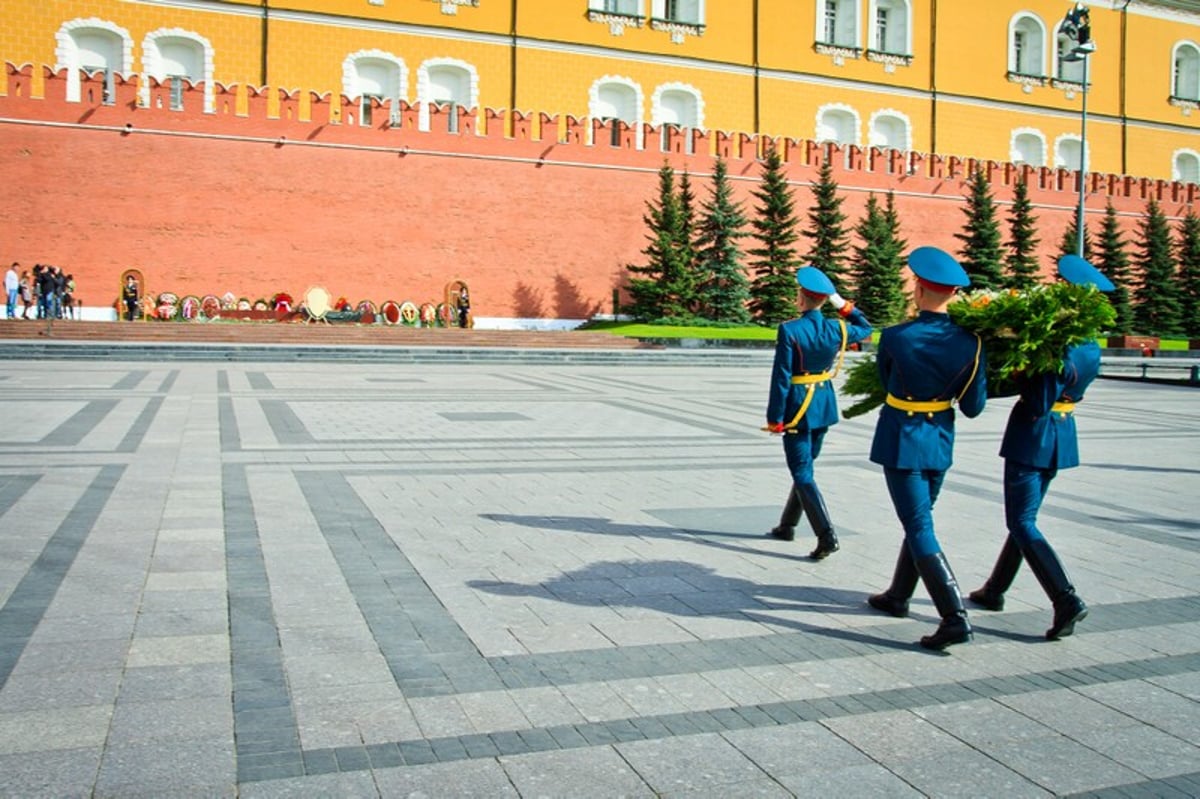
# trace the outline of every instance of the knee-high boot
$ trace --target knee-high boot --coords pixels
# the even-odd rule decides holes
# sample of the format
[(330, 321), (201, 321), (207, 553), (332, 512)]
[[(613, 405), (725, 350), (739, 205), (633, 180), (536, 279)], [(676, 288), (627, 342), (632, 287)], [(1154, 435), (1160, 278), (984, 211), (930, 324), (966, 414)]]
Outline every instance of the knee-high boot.
[(817, 547), (808, 554), (812, 560), (822, 560), (840, 549), (838, 539), (831, 523), (823, 497), (815, 485), (796, 486), (804, 510), (817, 540)]
[(1053, 604), (1054, 614), (1052, 626), (1046, 631), (1045, 636), (1049, 641), (1070, 635), (1074, 630), (1075, 623), (1085, 618), (1088, 612), (1087, 606), (1078, 596), (1053, 548), (1046, 539), (1037, 539), (1029, 544), (1024, 553), (1031, 569)]
[(779, 524), (768, 533), (769, 536), (783, 540), (789, 541), (794, 540), (795, 528), (801, 517), (803, 510), (802, 501), (796, 488), (793, 484), (780, 517)]
[(1021, 550), (1015, 538), (1010, 534), (1006, 538), (991, 574), (982, 587), (970, 593), (968, 597), (973, 604), (990, 611), (1001, 611), (1005, 607), (1004, 595), (1011, 585), (1019, 569), (1022, 559)]
[(907, 544), (902, 542), (891, 584), (885, 591), (868, 597), (868, 604), (872, 607), (896, 617), (907, 617), (909, 610), (909, 601), (915, 589), (919, 576)]
[(943, 553), (939, 552), (916, 560), (916, 567), (942, 620), (934, 634), (920, 638), (920, 645), (929, 649), (941, 650), (951, 645), (969, 642), (973, 636), (957, 582)]

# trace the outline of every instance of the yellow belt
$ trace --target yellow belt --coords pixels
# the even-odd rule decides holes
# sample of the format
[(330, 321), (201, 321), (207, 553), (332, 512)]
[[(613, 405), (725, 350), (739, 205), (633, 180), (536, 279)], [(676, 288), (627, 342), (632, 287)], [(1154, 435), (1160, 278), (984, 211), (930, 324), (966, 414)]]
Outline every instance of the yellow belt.
[(1064, 416), (1074, 411), (1076, 403), (1068, 401), (1060, 401), (1053, 404), (1051, 408), (1051, 412), (1064, 414)]
[(806, 395), (797, 413), (790, 422), (785, 425), (785, 429), (795, 429), (807, 411), (810, 405), (815, 392), (818, 385), (829, 381), (833, 378), (833, 372), (828, 372), (800, 375), (794, 375), (791, 379), (792, 385), (807, 385)]
[(916, 401), (900, 399), (889, 393), (885, 401), (887, 405), (907, 412), (910, 416), (916, 413), (923, 413), (930, 414), (950, 410), (953, 403), (949, 400)]

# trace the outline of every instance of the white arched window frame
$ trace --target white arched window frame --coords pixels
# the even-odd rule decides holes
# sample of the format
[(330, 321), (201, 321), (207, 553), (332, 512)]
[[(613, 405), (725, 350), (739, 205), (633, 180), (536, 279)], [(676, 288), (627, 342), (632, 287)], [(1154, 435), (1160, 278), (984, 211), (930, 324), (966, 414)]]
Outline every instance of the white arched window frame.
[(860, 32), (858, 0), (816, 0), (815, 41), (822, 44), (847, 48), (858, 49), (861, 38)]
[(1089, 171), (1088, 161), (1091, 154), (1086, 146), (1081, 145), (1080, 137), (1076, 134), (1067, 134), (1058, 137), (1055, 142), (1054, 155), (1054, 167), (1074, 171), (1080, 169), (1080, 154), (1082, 150), (1083, 171)]
[[(132, 38), (127, 30), (111, 22), (94, 18), (80, 18), (66, 22), (56, 31), (55, 70), (67, 69), (66, 100), (79, 103), (81, 89), (80, 70), (84, 68), (103, 68), (109, 71), (109, 80), (106, 86), (106, 94), (112, 87), (111, 79), (116, 73), (125, 76), (132, 74)], [(83, 63), (89, 59), (81, 43), (92, 37), (105, 40), (111, 43), (111, 54), (105, 57), (103, 64)]]
[[(1058, 34), (1063, 22), (1061, 22), (1056, 26), (1053, 44), (1053, 62), (1055, 66), (1054, 77), (1061, 81), (1078, 84), (1082, 84), (1084, 80), (1084, 63), (1082, 59), (1074, 61), (1067, 61), (1062, 59), (1071, 53), (1075, 45), (1068, 43), (1061, 43)], [(1085, 57), (1090, 59), (1090, 55)]]
[(815, 141), (820, 142), (834, 142), (840, 145), (861, 145), (861, 121), (858, 112), (848, 105), (837, 103), (824, 105), (819, 108), (816, 117), (816, 130)]
[[(175, 28), (157, 30), (147, 35), (143, 41), (142, 67), (146, 76), (159, 81), (175, 76), (186, 77), (191, 83), (204, 82), (204, 111), (211, 114), (214, 110), (213, 62), (214, 49), (208, 39), (192, 31)], [(199, 63), (193, 68), (183, 68), (172, 55), (172, 49), (180, 44), (199, 53)], [(149, 104), (149, 82), (144, 80), (140, 92), (140, 103), (144, 106)]]
[(1047, 149), (1045, 136), (1041, 131), (1031, 128), (1020, 128), (1012, 131), (1010, 143), (1010, 160), (1014, 163), (1023, 163), (1038, 167), (1044, 167), (1046, 163), (1046, 155)]
[(1174, 180), (1187, 183), (1200, 184), (1200, 153), (1191, 149), (1180, 149), (1175, 152), (1172, 159), (1172, 174)]
[[(651, 96), (651, 125), (661, 129), (661, 136), (664, 147), (667, 140), (667, 125), (673, 125), (685, 132), (694, 129), (702, 129), (704, 118), (704, 104), (699, 90), (690, 85), (678, 82), (659, 85)], [(687, 136), (688, 147), (691, 147), (691, 137)]]
[(369, 99), (373, 97), (390, 104), (393, 125), (398, 123), (399, 101), (407, 99), (408, 71), (405, 61), (391, 53), (376, 49), (359, 51), (350, 54), (343, 60), (343, 93), (348, 99), (359, 101), (359, 124), (371, 125), (371, 118), (369, 109)]
[(1192, 101), (1200, 101), (1200, 46), (1190, 41), (1181, 41), (1174, 46), (1171, 61), (1171, 89), (1170, 96), (1177, 99)]
[[(636, 134), (636, 147), (641, 150), (644, 145), (642, 126), (643, 122), (644, 95), (641, 86), (630, 78), (607, 75), (593, 82), (589, 90), (589, 118), (594, 119), (619, 120), (635, 128)], [(590, 124), (588, 128), (589, 145), (591, 141), (592, 128)]]
[(911, 7), (908, 0), (870, 0), (867, 21), (870, 49), (883, 53), (898, 55), (908, 55), (912, 53), (912, 40)]
[[(457, 59), (449, 58), (435, 58), (427, 60), (418, 68), (417, 81), (417, 100), (419, 104), (419, 128), (424, 131), (428, 131), (430, 126), (430, 103), (444, 104), (452, 102), (465, 109), (474, 109), (478, 107), (479, 80), (477, 71), (473, 64)], [(441, 78), (458, 77), (458, 84), (448, 95), (446, 91), (447, 87)]]
[(911, 123), (908, 116), (897, 110), (891, 109), (881, 109), (871, 115), (868, 124), (868, 146), (905, 151), (911, 150)]
[(1008, 70), (1011, 74), (1038, 77), (1046, 77), (1046, 30), (1044, 22), (1033, 13), (1024, 12), (1014, 15), (1010, 21), (1008, 31)]

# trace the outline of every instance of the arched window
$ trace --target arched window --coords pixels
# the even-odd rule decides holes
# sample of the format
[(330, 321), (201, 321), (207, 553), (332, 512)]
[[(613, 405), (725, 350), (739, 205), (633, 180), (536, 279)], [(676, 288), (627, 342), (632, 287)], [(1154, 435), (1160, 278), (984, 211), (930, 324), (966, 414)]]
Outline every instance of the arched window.
[(1089, 154), (1085, 147), (1081, 147), (1079, 136), (1065, 135), (1058, 138), (1055, 147), (1055, 167), (1071, 170), (1077, 170), (1082, 169), (1087, 172)]
[(1031, 13), (1021, 13), (1014, 16), (1009, 22), (1008, 71), (1013, 74), (1040, 77), (1045, 76), (1045, 27), (1041, 19)]
[(391, 107), (394, 123), (398, 121), (399, 100), (404, 99), (408, 80), (407, 69), (403, 61), (390, 53), (377, 50), (355, 52), (343, 61), (343, 94), (352, 100), (357, 99), (359, 104), (359, 125), (370, 126), (374, 123), (372, 101), (377, 100)]
[(1074, 54), (1073, 50), (1076, 45), (1066, 37), (1060, 37), (1059, 33), (1062, 23), (1060, 22), (1055, 32), (1055, 60), (1056, 68), (1055, 77), (1062, 81), (1080, 84), (1084, 83), (1084, 58), (1090, 56), (1081, 56)]
[(652, 0), (652, 16), (657, 19), (685, 24), (704, 25), (704, 0)]
[(883, 53), (906, 55), (912, 53), (910, 30), (910, 7), (907, 0), (871, 0), (869, 14), (870, 48)]
[[(472, 109), (478, 106), (478, 78), (475, 68), (471, 65), (456, 59), (432, 59), (423, 63), (418, 72), (418, 100), (422, 106), (419, 113), (421, 130), (429, 130), (429, 105), (434, 104), (450, 107), (452, 111), (457, 108)], [(453, 131), (457, 120), (457, 114), (453, 113), (450, 118)]]
[[(590, 89), (589, 104), (589, 116), (594, 119), (609, 121), (620, 121), (637, 129), (637, 147), (642, 148), (641, 130), (642, 114), (642, 93), (639, 85), (627, 78), (607, 76), (595, 82)], [(619, 143), (618, 127), (613, 125), (611, 143), (615, 145)]]
[(1180, 42), (1175, 48), (1172, 61), (1173, 65), (1172, 88), (1171, 96), (1179, 99), (1195, 101), (1200, 100), (1200, 48), (1190, 42)]
[(1038, 131), (1031, 129), (1019, 129), (1013, 131), (1010, 158), (1013, 163), (1026, 164), (1032, 166), (1041, 167), (1046, 165), (1046, 146), (1045, 137)]
[(85, 72), (92, 75), (100, 74), (104, 76), (103, 103), (115, 102), (115, 74), (128, 75), (132, 70), (132, 41), (127, 30), (112, 23), (95, 18), (73, 20), (64, 24), (56, 34), (56, 69), (67, 69), (66, 100), (78, 103), (81, 98), (80, 72)]
[(1180, 150), (1175, 153), (1173, 160), (1173, 179), (1182, 182), (1200, 184), (1200, 154), (1193, 150)]
[[(161, 29), (147, 35), (143, 43), (143, 65), (146, 75), (160, 82), (171, 78), (171, 104), (173, 109), (181, 109), (183, 104), (182, 79), (191, 84), (204, 83), (204, 111), (213, 112), (213, 48), (207, 39), (195, 33), (179, 29)], [(149, 102), (149, 86), (147, 81), (142, 88), (142, 104), (146, 106)]]
[(911, 149), (911, 137), (909, 119), (898, 111), (884, 110), (872, 115), (869, 125), (868, 144), (873, 147), (906, 151)]
[(672, 126), (683, 131), (689, 149), (692, 142), (686, 131), (703, 127), (703, 105), (698, 91), (689, 85), (678, 83), (660, 85), (654, 92), (651, 102), (651, 125), (661, 127), (661, 148), (666, 150)]
[(857, 48), (859, 40), (858, 0), (816, 0), (816, 39), (819, 43), (842, 47)]
[(859, 118), (857, 113), (847, 106), (836, 104), (821, 107), (817, 113), (816, 136), (816, 141), (821, 142), (833, 141), (841, 145), (859, 144)]

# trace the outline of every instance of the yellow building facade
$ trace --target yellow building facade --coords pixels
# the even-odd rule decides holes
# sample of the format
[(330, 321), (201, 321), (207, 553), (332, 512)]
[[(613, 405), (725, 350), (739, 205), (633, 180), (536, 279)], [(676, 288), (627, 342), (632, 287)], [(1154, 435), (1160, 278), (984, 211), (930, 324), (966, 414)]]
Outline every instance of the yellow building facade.
[[(1064, 19), (1077, 5), (1063, 0), (520, 0), (142, 0), (0, 0), (0, 59), (61, 69), (279, 88), (419, 104), (452, 102), (469, 109), (505, 109), (821, 140), (1074, 169), (1082, 157), (1087, 170), (1200, 183), (1200, 2), (1189, 0), (1119, 0), (1086, 4), (1093, 50), (1081, 58), (1077, 41), (1058, 36)], [(1080, 146), (1086, 100), (1086, 147)]]

